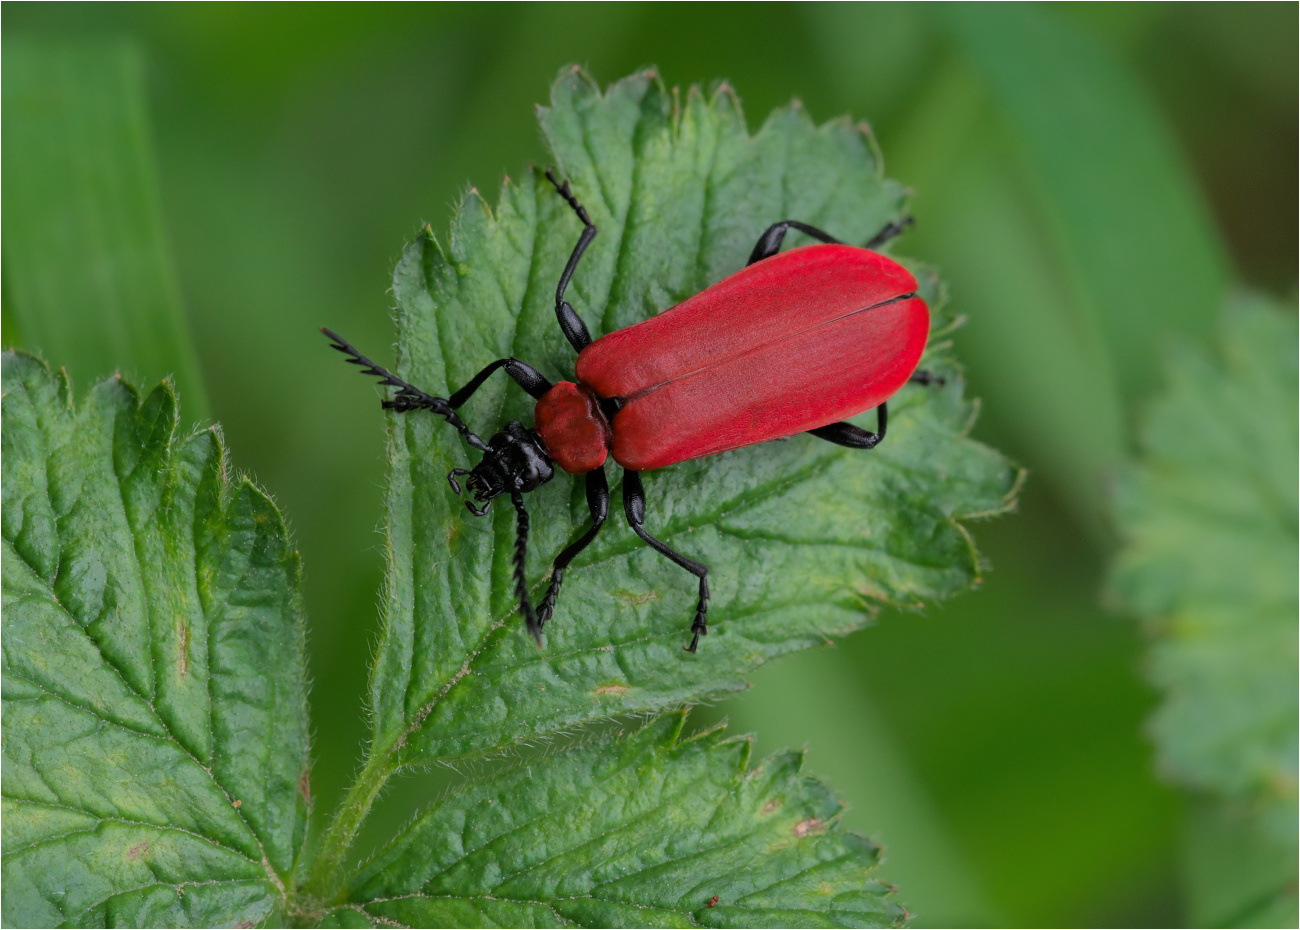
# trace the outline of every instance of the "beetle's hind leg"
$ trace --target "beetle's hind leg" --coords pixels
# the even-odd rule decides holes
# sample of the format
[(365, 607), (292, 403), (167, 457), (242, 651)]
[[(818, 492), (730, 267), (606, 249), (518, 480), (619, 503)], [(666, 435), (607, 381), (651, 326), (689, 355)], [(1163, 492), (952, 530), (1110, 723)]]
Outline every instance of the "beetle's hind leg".
[[(872, 432), (856, 426), (846, 421), (841, 421), (808, 431), (812, 435), (830, 442), (850, 448), (867, 450), (875, 448), (884, 438), (886, 434), (888, 416), (886, 403), (882, 402), (877, 408), (878, 424), (877, 432)], [(909, 378), (909, 382), (928, 386), (933, 384), (942, 387), (947, 383), (943, 377), (924, 370), (918, 370)]]
[(877, 432), (872, 432), (856, 426), (846, 421), (841, 421), (808, 431), (812, 435), (833, 443), (850, 448), (867, 450), (875, 448), (883, 439), (886, 434), (888, 416), (886, 403), (882, 403), (877, 407), (878, 423)]
[(645, 512), (645, 497), (644, 490), (638, 471), (624, 470), (623, 493), (625, 514), (629, 524), (635, 533), (656, 551), (700, 579), (696, 614), (691, 628), (693, 636), (685, 650), (692, 653), (696, 651), (701, 636), (708, 633), (706, 620), (710, 594), (707, 578), (708, 570), (706, 566), (683, 555), (649, 534), (643, 527)]
[(537, 623), (540, 628), (551, 618), (563, 580), (565, 570), (572, 560), (596, 538), (608, 516), (609, 504), (609, 492), (607, 480), (602, 467), (586, 473), (586, 495), (592, 522), (591, 527), (575, 542), (563, 550), (555, 559), (549, 587), (537, 610)]

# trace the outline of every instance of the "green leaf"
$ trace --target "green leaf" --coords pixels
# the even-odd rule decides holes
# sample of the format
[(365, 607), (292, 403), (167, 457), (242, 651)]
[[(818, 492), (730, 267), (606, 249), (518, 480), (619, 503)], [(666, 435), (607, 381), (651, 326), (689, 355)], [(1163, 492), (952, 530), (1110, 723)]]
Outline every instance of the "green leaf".
[[(862, 627), (882, 604), (914, 609), (978, 581), (979, 561), (961, 519), (1000, 513), (1012, 505), (1018, 475), (999, 454), (967, 438), (974, 413), (938, 318), (925, 366), (949, 378), (945, 390), (909, 387), (890, 402), (889, 440), (867, 455), (803, 436), (647, 473), (648, 530), (711, 567), (710, 633), (695, 656), (684, 651), (694, 610), (696, 580), (642, 544), (621, 522), (616, 468), (610, 521), (600, 538), (573, 563), (541, 651), (522, 630), (510, 581), (515, 521), (500, 508), (483, 521), (470, 518), (445, 481), (450, 469), (470, 464), (459, 438), (438, 417), (391, 416), (387, 591), (384, 625), (372, 676), (373, 741), (368, 762), (325, 841), (314, 887), (328, 902), (347, 846), (383, 780), (404, 766), (482, 756), (613, 715), (665, 710), (746, 687), (745, 674), (769, 659)], [(539, 118), (558, 166), (601, 229), (570, 287), (569, 297), (596, 336), (652, 316), (742, 267), (759, 234), (776, 219), (799, 218), (861, 243), (904, 213), (904, 191), (885, 178), (868, 128), (841, 119), (817, 128), (798, 105), (777, 112), (751, 137), (731, 88), (669, 92), (650, 71), (620, 81), (603, 93), (576, 68), (561, 73)], [(472, 189), (461, 203), (445, 249), (426, 228), (406, 249), (395, 272), (401, 372), (425, 390), (445, 396), (496, 357), (521, 356), (552, 378), (572, 378), (574, 355), (554, 321), (555, 284), (581, 229), (577, 219), (536, 168), (505, 184), (494, 211)], [(533, 527), (528, 571), (539, 594), (552, 557), (584, 530), (588, 517), (582, 482), (563, 473), (528, 497)], [(511, 418), (531, 422), (531, 400), (500, 378), (489, 382), (461, 412), (468, 422), (486, 435)], [(942, 305), (942, 289), (932, 272), (917, 269), (932, 307)]]
[(1225, 322), (1221, 365), (1190, 349), (1177, 353), (1170, 367), (1168, 392), (1149, 411), (1143, 432), (1144, 460), (1122, 487), (1119, 516), (1130, 540), (1117, 562), (1115, 587), (1138, 612), (1156, 621), (1151, 673), (1167, 697), (1151, 723), (1162, 765), (1169, 774), (1190, 786), (1261, 806), (1261, 813), (1294, 838), (1297, 737), (1297, 481), (1296, 314), (1257, 299), (1234, 303)]
[[(683, 651), (694, 603), (695, 580), (642, 544), (618, 519), (617, 473), (610, 526), (572, 566), (542, 651), (521, 630), (509, 581), (514, 516), (499, 509), (491, 519), (470, 520), (445, 483), (448, 470), (469, 463), (458, 438), (433, 416), (393, 416), (389, 518), (390, 562), (386, 623), (373, 678), (376, 744), (400, 744), (401, 763), (475, 755), (616, 713), (662, 709), (744, 687), (744, 674), (766, 660), (862, 626), (879, 603), (915, 607), (970, 586), (978, 577), (977, 558), (959, 518), (1006, 510), (1016, 475), (998, 454), (966, 438), (973, 411), (945, 342), (938, 341), (924, 363), (953, 379), (944, 392), (909, 387), (891, 404), (890, 439), (867, 456), (802, 436), (646, 474), (649, 530), (711, 567), (710, 635), (696, 656)], [(862, 242), (903, 212), (903, 191), (881, 177), (879, 159), (866, 128), (842, 120), (817, 128), (799, 107), (779, 111), (751, 138), (734, 94), (725, 86), (708, 98), (693, 88), (682, 102), (649, 72), (618, 82), (604, 94), (575, 70), (561, 75), (540, 118), (557, 162), (601, 230), (575, 278), (570, 297), (596, 335), (649, 317), (741, 267), (758, 234), (775, 218), (798, 217)], [(495, 212), (470, 191), (444, 250), (426, 231), (408, 247), (395, 272), (403, 372), (437, 394), (466, 381), (489, 359), (516, 354), (553, 377), (572, 377), (573, 354), (554, 323), (554, 285), (580, 230), (567, 206), (536, 170), (505, 186)], [(530, 574), (540, 582), (552, 558), (588, 521), (581, 482), (565, 475), (531, 495)], [(485, 387), (465, 409), (466, 420), (487, 433), (510, 418), (529, 419), (531, 403), (500, 380)], [(932, 301), (939, 286), (926, 275)]]
[(1145, 458), (1122, 482), (1118, 515), (1129, 541), (1116, 562), (1113, 587), (1152, 627), (1151, 675), (1166, 697), (1150, 723), (1160, 766), (1170, 777), (1199, 793), (1188, 830), (1187, 873), (1192, 917), (1198, 925), (1274, 926), (1294, 923), (1297, 795), (1297, 622), (1297, 562), (1300, 557), (1297, 523), (1297, 327), (1295, 310), (1257, 298), (1239, 298), (1225, 318), (1221, 364), (1187, 348), (1172, 358), (1169, 390), (1148, 413), (1143, 434)]
[(307, 719), (298, 564), (282, 519), (270, 500), (248, 480), (232, 478), (217, 428), (181, 434), (175, 391), (166, 381), (144, 398), (116, 376), (96, 386), (82, 403), (74, 405), (69, 380), (30, 355), (10, 352), (3, 357), (3, 538), (3, 922), (9, 926), (112, 924), (218, 925), (276, 920), (304, 837), (307, 813)]
[(190, 421), (207, 415), (204, 389), (165, 241), (148, 129), (142, 63), (134, 46), (123, 42), (58, 42), (23, 39), (5, 41), (3, 71), (4, 135), (3, 172), (9, 183), (3, 209), (6, 339), (66, 364), (77, 378), (98, 379), (120, 368), (151, 382), (173, 374), (185, 398)]
[(347, 907), (332, 913), (334, 925), (379, 926), (392, 921), (409, 926), (864, 926), (899, 925), (906, 916), (888, 886), (873, 877), (880, 850), (868, 841), (839, 829), (842, 804), (819, 782), (800, 774), (803, 753), (780, 752), (749, 770), (750, 741), (724, 738), (720, 729), (682, 740), (683, 714), (671, 714), (627, 737), (611, 737), (471, 783), (426, 810), (354, 878)]
[(1297, 861), (1294, 828), (1286, 838), (1264, 832), (1250, 810), (1202, 796), (1191, 800), (1185, 831), (1184, 868), (1184, 887), (1190, 926), (1215, 927), (1288, 927), (1300, 924), (1300, 906), (1296, 892)]
[(982, 7), (954, 4), (934, 8), (1005, 114), (1050, 229), (1057, 243), (1078, 305), (1071, 321), (1085, 344), (1101, 335), (1122, 395), (1132, 401), (1154, 387), (1150, 356), (1168, 331), (1208, 338), (1229, 279), (1229, 262), (1211, 214), (1178, 143), (1139, 79), (1103, 44), (1053, 10), (1023, 3)]

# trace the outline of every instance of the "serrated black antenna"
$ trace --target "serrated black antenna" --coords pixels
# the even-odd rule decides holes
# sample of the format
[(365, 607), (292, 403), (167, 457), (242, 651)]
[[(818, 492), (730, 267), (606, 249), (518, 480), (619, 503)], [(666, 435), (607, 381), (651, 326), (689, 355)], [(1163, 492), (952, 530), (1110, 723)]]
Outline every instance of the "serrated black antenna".
[(511, 499), (517, 514), (517, 533), (513, 559), (514, 575), (516, 592), (528, 631), (533, 635), (539, 648), (542, 644), (541, 631), (527, 588), (526, 573), (526, 560), (527, 540), (530, 523), (522, 495), (518, 490), (511, 491)]
[(398, 388), (395, 398), (382, 401), (383, 408), (406, 412), (417, 409), (428, 409), (441, 416), (462, 435), (471, 446), (485, 453), (489, 448), (458, 416), (448, 400), (430, 395), (413, 386), (363, 355), (350, 343), (328, 328), (322, 328), (321, 332), (331, 341), (331, 346), (345, 355), (349, 363), (359, 366), (364, 374), (377, 377), (382, 385)]

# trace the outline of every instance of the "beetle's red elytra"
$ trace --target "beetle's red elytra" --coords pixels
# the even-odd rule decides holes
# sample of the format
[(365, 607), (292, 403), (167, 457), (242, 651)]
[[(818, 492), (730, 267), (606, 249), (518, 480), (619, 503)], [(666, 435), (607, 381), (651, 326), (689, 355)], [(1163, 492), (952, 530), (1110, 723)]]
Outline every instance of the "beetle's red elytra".
[(906, 269), (879, 253), (846, 245), (825, 244), (804, 246), (752, 264), (653, 318), (598, 339), (578, 353), (577, 378), (599, 396), (625, 399), (612, 421), (612, 457), (622, 467), (643, 472), (819, 428), (876, 407), (901, 388), (918, 366), (929, 332), (929, 309), (916, 294), (917, 282)]
[[(545, 174), (584, 225), (556, 289), (556, 315), (563, 333), (577, 352), (576, 381), (551, 382), (533, 367), (513, 357), (493, 361), (448, 399), (429, 395), (369, 360), (331, 330), (322, 330), (349, 361), (398, 391), (382, 406), (402, 413), (426, 409), (444, 417), (483, 457), (473, 469), (456, 469), (447, 477), (458, 495), (461, 475), (479, 507), (467, 499), (468, 510), (481, 517), (495, 498), (508, 494), (516, 512), (515, 588), (526, 624), (541, 645), (541, 630), (552, 616), (567, 566), (596, 536), (609, 514), (609, 490), (603, 467), (609, 457), (623, 469), (624, 513), (633, 531), (655, 550), (698, 578), (699, 593), (688, 653), (708, 631), (708, 569), (649, 534), (644, 528), (645, 496), (639, 473), (804, 432), (853, 449), (873, 449), (887, 433), (887, 400), (909, 381), (942, 384), (944, 380), (916, 370), (929, 337), (929, 311), (910, 272), (875, 249), (910, 225), (908, 217), (890, 224), (862, 248), (843, 244), (824, 231), (792, 219), (773, 224), (759, 238), (744, 268), (653, 318), (593, 341), (582, 319), (565, 299), (566, 290), (597, 230), (569, 186), (548, 170)], [(523, 495), (553, 478), (555, 467), (584, 476), (592, 526), (556, 558), (546, 594), (534, 612), (524, 573), (528, 522)], [(533, 430), (513, 421), (485, 443), (454, 412), (499, 368), (536, 399)], [(821, 241), (782, 253), (780, 249), (789, 228)], [(876, 408), (878, 427), (874, 433), (846, 422), (848, 417)]]

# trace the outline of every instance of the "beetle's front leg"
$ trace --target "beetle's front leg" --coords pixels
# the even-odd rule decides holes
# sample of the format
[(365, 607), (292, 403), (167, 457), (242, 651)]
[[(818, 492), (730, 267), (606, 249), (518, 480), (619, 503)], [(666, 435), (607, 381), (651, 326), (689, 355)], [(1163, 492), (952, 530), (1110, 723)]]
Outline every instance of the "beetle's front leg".
[(497, 369), (504, 368), (506, 372), (515, 382), (536, 400), (552, 388), (552, 383), (531, 366), (513, 357), (496, 360), (486, 366), (461, 388), (452, 394), (448, 402), (453, 409), (461, 407)]
[(657, 552), (699, 578), (699, 591), (696, 614), (691, 629), (694, 636), (685, 650), (692, 653), (696, 652), (700, 637), (708, 633), (706, 620), (710, 595), (707, 578), (708, 567), (681, 554), (646, 532), (643, 526), (645, 513), (645, 497), (644, 490), (638, 471), (624, 470), (623, 495), (626, 518), (633, 531)]
[(607, 480), (602, 467), (586, 473), (586, 495), (592, 522), (591, 527), (574, 543), (564, 549), (555, 560), (548, 589), (537, 610), (538, 627), (542, 627), (551, 618), (563, 580), (565, 570), (572, 560), (596, 538), (608, 516), (609, 502), (609, 492)]
[(577, 352), (581, 352), (592, 340), (586, 325), (565, 298), (566, 291), (572, 277), (585, 252), (598, 233), (596, 225), (592, 222), (588, 213), (573, 194), (568, 179), (560, 183), (552, 169), (547, 169), (545, 175), (560, 195), (573, 210), (583, 224), (583, 230), (557, 285), (555, 307), (558, 322), (566, 338)]

